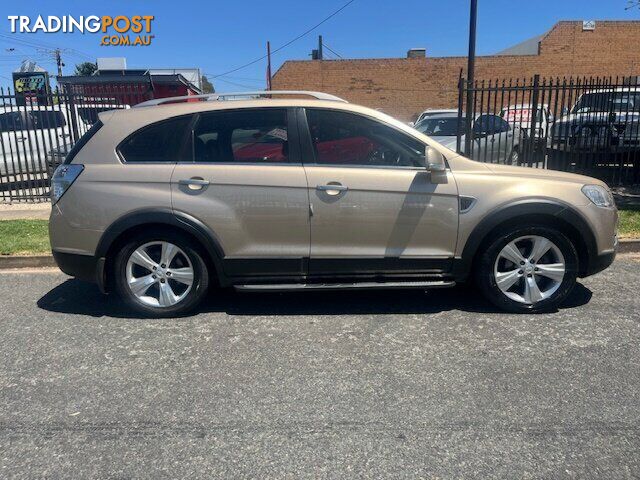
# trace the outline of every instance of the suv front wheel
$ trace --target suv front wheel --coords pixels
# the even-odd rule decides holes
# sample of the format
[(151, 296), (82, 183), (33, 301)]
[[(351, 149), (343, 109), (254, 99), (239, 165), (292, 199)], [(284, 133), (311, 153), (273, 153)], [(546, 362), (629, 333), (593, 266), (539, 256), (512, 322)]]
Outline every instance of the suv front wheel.
[(505, 310), (518, 313), (530, 312), (535, 313), (555, 310), (567, 297), (575, 285), (578, 265), (577, 254), (574, 246), (566, 236), (557, 230), (543, 226), (513, 228), (506, 236), (495, 236), (482, 253), (475, 272), (478, 285), (488, 299), (497, 306)]
[(117, 291), (128, 306), (146, 316), (163, 317), (181, 315), (193, 309), (207, 292), (209, 277), (206, 264), (196, 245), (187, 237), (173, 232), (157, 233), (149, 232), (135, 237), (122, 248), (115, 259), (115, 278)]

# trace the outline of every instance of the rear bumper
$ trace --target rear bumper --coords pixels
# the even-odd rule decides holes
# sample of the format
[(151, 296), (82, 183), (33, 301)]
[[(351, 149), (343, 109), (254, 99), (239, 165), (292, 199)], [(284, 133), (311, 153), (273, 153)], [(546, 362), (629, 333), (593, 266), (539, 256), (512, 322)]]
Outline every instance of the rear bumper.
[(81, 280), (98, 284), (102, 292), (106, 294), (104, 269), (105, 267), (105, 259), (96, 257), (91, 255), (83, 255), (57, 251), (53, 250), (53, 257), (59, 268), (66, 274)]

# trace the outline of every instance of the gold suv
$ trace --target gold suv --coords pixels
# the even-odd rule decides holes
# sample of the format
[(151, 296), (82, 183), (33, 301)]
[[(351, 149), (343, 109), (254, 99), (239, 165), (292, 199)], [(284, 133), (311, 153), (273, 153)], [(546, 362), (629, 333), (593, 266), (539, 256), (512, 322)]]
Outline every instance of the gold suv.
[(481, 163), (464, 158), (410, 127), (378, 111), (350, 104), (330, 95), (313, 92), (256, 92), (147, 101), (136, 108), (100, 113), (100, 120), (75, 146), (52, 179), (53, 207), (50, 222), (51, 245), (58, 265), (67, 274), (97, 283), (103, 292), (115, 291), (139, 313), (154, 316), (178, 315), (194, 309), (212, 285), (253, 291), (284, 290), (385, 288), (443, 288), (474, 278), (487, 299), (511, 312), (537, 312), (555, 309), (570, 292), (578, 277), (589, 276), (609, 266), (615, 258), (617, 213), (609, 188), (600, 180), (566, 173)]

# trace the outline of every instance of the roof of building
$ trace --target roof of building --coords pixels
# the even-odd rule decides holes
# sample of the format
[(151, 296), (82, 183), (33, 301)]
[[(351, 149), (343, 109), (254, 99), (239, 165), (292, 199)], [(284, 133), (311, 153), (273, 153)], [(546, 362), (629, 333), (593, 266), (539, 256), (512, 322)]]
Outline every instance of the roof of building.
[(539, 52), (539, 46), (540, 42), (546, 34), (541, 34), (543, 35), (538, 35), (496, 53), (496, 55), (517, 55), (515, 56), (524, 55), (537, 55)]
[(141, 69), (136, 71), (128, 71), (125, 73), (118, 71), (104, 71), (97, 75), (67, 76), (57, 77), (58, 84), (83, 85), (112, 84), (134, 84), (139, 83), (162, 84), (182, 84), (192, 89), (197, 93), (200, 93), (200, 88), (189, 81), (180, 74), (166, 75), (153, 75)]

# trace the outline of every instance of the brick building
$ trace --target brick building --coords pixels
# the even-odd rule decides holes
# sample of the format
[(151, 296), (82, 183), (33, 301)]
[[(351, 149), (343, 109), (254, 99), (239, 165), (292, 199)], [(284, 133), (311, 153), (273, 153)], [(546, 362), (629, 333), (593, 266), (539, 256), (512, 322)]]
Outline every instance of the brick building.
[[(412, 120), (425, 108), (455, 108), (457, 104), (457, 82), (461, 69), (466, 69), (466, 57), (429, 57), (427, 51), (427, 57), (415, 58), (286, 61), (272, 78), (272, 89), (293, 89), (318, 90), (334, 94), (353, 102), (380, 109), (404, 120)], [(539, 74), (544, 77), (583, 76), (640, 76), (640, 21), (596, 21), (594, 30), (584, 26), (582, 21), (563, 21), (556, 24), (544, 35), (533, 38), (495, 55), (476, 57), (476, 78), (480, 80), (522, 78)]]

